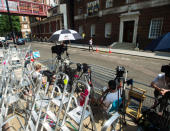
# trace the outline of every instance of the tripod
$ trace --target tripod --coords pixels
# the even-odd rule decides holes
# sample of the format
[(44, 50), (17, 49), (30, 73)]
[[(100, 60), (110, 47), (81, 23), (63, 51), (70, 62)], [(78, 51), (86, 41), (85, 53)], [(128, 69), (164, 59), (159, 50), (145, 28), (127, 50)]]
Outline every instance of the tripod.
[[(127, 71), (125, 71), (125, 76), (122, 75), (124, 74), (120, 75), (119, 74), (119, 73), (116, 74), (116, 78), (115, 79), (119, 85), (117, 88), (118, 92), (118, 104), (117, 108), (118, 106), (118, 110), (121, 114), (120, 121), (120, 129), (124, 126), (122, 125), (126, 125), (125, 114), (126, 114), (125, 103), (126, 98), (125, 95), (125, 90), (126, 86), (125, 82), (126, 84), (127, 75)], [(120, 102), (120, 98), (121, 96), (122, 104), (120, 104), (121, 100)]]

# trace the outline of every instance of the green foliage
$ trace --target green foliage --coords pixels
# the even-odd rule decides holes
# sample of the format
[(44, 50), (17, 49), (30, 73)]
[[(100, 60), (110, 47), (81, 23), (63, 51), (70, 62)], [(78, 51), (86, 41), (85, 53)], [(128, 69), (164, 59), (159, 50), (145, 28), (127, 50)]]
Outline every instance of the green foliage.
[[(11, 30), (9, 20), (8, 15), (0, 15), (0, 35), (3, 36), (11, 32)], [(21, 28), (19, 18), (18, 16), (12, 16), (11, 14), (11, 18), (13, 29), (13, 31), (17, 33), (18, 32), (20, 32)]]

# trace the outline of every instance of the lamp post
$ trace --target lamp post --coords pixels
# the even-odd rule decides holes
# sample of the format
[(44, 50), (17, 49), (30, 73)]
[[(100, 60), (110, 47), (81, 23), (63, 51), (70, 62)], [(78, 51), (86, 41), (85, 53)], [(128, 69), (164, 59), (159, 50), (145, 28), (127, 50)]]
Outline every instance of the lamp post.
[(14, 35), (12, 22), (11, 17), (10, 10), (9, 12), (8, 0), (6, 0), (6, 4), (8, 15), (8, 19), (9, 19), (11, 34), (12, 32), (13, 43), (15, 43), (15, 39)]

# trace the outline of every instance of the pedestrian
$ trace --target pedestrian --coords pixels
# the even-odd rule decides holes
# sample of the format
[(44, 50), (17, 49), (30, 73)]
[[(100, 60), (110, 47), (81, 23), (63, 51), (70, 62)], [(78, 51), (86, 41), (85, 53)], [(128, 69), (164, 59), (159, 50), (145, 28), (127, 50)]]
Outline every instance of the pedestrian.
[(89, 41), (89, 51), (90, 53), (90, 49), (91, 47), (93, 52), (93, 40), (92, 37)]
[(4, 47), (6, 50), (9, 46), (9, 44), (7, 40), (5, 41), (4, 42)]
[(82, 36), (84, 40), (85, 37), (85, 33), (83, 31)]

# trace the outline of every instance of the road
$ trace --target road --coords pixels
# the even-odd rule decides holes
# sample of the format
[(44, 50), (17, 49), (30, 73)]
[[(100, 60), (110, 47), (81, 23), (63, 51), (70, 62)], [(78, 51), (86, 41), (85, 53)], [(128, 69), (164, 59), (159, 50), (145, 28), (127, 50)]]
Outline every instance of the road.
[[(119, 66), (124, 66), (125, 68), (128, 72), (128, 78), (133, 78), (135, 81), (143, 83), (147, 85), (150, 85), (151, 81), (156, 77), (158, 73), (160, 73), (161, 66), (164, 64), (168, 64), (170, 61), (158, 59), (149, 58), (143, 57), (126, 55), (113, 53), (112, 54), (100, 52), (100, 53), (93, 51), (95, 52), (88, 52), (90, 51), (84, 49), (74, 48), (69, 47), (68, 51), (70, 55), (71, 60), (74, 62), (85, 63), (98, 65), (102, 66), (115, 70), (116, 67)], [(39, 50), (41, 55), (40, 60), (52, 59), (51, 46), (54, 44), (35, 42), (31, 43), (28, 44), (31, 44), (33, 50)], [(138, 87), (142, 88), (147, 90), (147, 95), (152, 96), (153, 96), (153, 89), (149, 87), (146, 87), (142, 85), (138, 85)]]
[[(131, 78), (135, 79), (137, 81), (145, 83), (149, 85), (152, 80), (156, 77), (158, 73), (160, 73), (161, 66), (164, 64), (168, 64), (170, 61), (157, 59), (148, 58), (142, 57), (134, 56), (119, 54), (111, 53), (113, 54), (106, 53), (100, 52), (102, 53), (93, 52), (89, 52), (89, 51), (84, 49), (74, 48), (69, 47), (68, 51), (70, 55), (71, 60), (75, 62), (85, 63), (92, 64), (100, 65), (114, 70), (117, 66), (124, 66), (127, 71), (128, 69), (128, 77)], [(35, 43), (31, 43), (33, 51), (34, 50), (39, 50), (41, 55), (41, 56), (40, 60), (49, 59), (53, 58), (52, 57), (51, 49), (52, 43), (50, 46), (50, 44), (34, 42)]]

